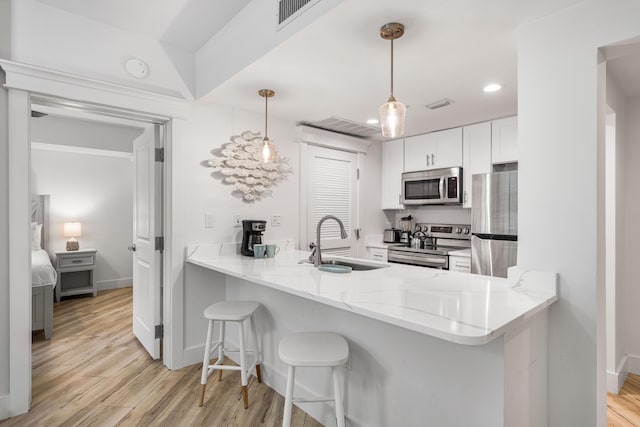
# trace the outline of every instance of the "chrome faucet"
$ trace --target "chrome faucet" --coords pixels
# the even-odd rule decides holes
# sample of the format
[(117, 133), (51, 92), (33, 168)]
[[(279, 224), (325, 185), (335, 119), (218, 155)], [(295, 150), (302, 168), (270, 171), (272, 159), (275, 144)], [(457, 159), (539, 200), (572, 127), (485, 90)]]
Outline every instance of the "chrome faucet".
[(314, 266), (317, 267), (322, 263), (320, 238), (321, 236), (321, 226), (326, 220), (331, 219), (336, 221), (340, 227), (341, 234), (341, 238), (344, 239), (348, 238), (346, 231), (342, 222), (338, 217), (331, 215), (327, 215), (320, 219), (317, 225), (316, 244), (315, 249), (310, 258), (315, 254), (314, 261)]

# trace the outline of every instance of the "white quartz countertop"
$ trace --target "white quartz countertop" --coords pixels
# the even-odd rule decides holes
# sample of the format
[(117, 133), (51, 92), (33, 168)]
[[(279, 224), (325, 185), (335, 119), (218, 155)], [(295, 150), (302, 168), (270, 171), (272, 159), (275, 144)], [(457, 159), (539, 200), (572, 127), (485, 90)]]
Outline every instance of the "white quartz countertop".
[(320, 271), (311, 264), (298, 262), (308, 259), (309, 253), (301, 251), (281, 251), (275, 258), (255, 259), (235, 254), (222, 254), (221, 245), (195, 245), (188, 248), (187, 262), (196, 265), (351, 312), (455, 343), (471, 345), (482, 345), (525, 322), (527, 318), (544, 309), (557, 300), (556, 273), (526, 271), (515, 267), (509, 270), (510, 277), (506, 279), (397, 264), (390, 264), (359, 260), (363, 263), (386, 266), (383, 268), (365, 271), (354, 271), (344, 274)]

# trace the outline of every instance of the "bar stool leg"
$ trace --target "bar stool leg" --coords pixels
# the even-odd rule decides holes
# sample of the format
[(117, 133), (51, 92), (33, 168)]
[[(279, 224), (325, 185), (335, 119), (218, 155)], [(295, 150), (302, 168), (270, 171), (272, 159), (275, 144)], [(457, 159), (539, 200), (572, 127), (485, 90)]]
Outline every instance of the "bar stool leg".
[(253, 342), (255, 353), (254, 352), (256, 363), (256, 376), (259, 383), (263, 382), (262, 381), (261, 376), (261, 366), (262, 356), (261, 352), (258, 347), (257, 330), (256, 328), (255, 315), (251, 315), (250, 319), (253, 336)]
[(340, 380), (340, 374), (339, 367), (333, 367), (332, 369), (333, 383), (335, 403), (335, 407), (337, 423), (337, 427), (345, 427), (345, 423), (344, 410), (342, 396)]
[[(224, 362), (224, 351), (225, 331), (225, 327), (226, 323), (223, 321), (220, 322), (219, 341), (220, 343), (218, 349), (218, 361), (219, 359), (222, 365)], [(221, 381), (222, 377), (222, 371), (220, 368), (218, 371), (218, 381)]]
[(295, 366), (288, 366), (288, 373), (286, 389), (284, 409), (283, 420), (283, 427), (290, 427), (291, 425), (292, 412), (293, 400), (293, 392), (295, 377)]
[(247, 387), (248, 383), (248, 379), (246, 363), (245, 344), (244, 321), (239, 321), (239, 343), (241, 375), (241, 380), (243, 395), (244, 404), (244, 408), (247, 409), (248, 407), (248, 391)]
[(213, 328), (214, 320), (209, 320), (204, 354), (201, 378), (201, 386), (199, 402), (199, 406), (202, 407), (204, 399), (208, 374), (211, 343)]

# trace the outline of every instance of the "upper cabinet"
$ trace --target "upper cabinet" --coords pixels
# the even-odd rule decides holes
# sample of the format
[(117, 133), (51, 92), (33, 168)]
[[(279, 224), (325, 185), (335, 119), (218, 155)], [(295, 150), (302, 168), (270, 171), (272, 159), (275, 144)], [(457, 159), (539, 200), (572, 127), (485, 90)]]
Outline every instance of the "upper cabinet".
[(463, 159), (462, 163), (463, 171), (463, 207), (467, 208), (471, 208), (472, 194), (472, 175), (486, 173), (490, 173), (492, 169), (491, 147), (492, 145), (492, 126), (491, 122), (485, 122), (463, 127)]
[(492, 163), (496, 164), (514, 162), (518, 161), (518, 137), (517, 116), (515, 116), (492, 121), (492, 139), (491, 143)]
[(406, 137), (405, 142), (404, 160), (405, 172), (425, 170), (438, 168), (455, 167), (462, 165), (462, 128), (455, 128), (407, 138)]
[(404, 207), (401, 203), (401, 175), (404, 171), (404, 139), (386, 141), (382, 143), (382, 176), (381, 189), (382, 193), (381, 200), (381, 205), (382, 209), (403, 209)]

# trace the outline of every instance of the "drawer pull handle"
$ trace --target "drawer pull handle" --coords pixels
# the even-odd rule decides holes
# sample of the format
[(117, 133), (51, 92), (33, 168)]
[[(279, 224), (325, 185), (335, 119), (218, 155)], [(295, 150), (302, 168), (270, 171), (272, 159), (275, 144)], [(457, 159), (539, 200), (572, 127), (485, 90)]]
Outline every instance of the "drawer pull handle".
[(72, 263), (80, 263), (83, 261), (80, 259), (76, 259), (78, 260), (72, 260)]

